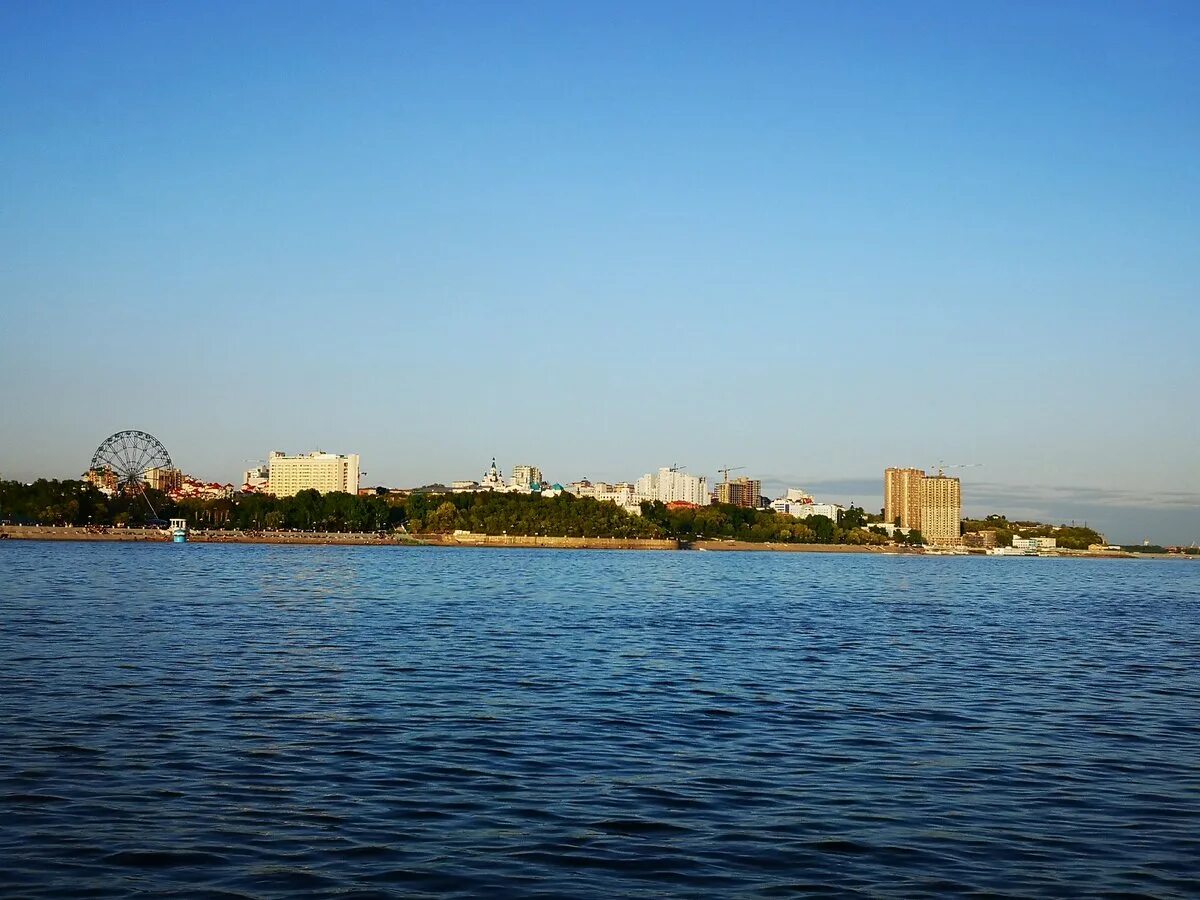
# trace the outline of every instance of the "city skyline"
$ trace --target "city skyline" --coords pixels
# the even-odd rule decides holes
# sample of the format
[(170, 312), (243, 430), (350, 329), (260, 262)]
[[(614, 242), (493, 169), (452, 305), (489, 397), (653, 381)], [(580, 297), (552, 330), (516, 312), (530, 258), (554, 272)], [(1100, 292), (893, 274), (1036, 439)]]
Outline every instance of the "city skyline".
[(2, 897), (301, 896), (628, 897), (1185, 895), (1200, 886), (1200, 733), (1193, 726), (1200, 666), (1200, 0), (756, 0), (452, 0), (169, 0), (160, 3), (0, 0), (0, 719), (5, 725)]
[[(1191, 544), (1200, 532), (1200, 496), (1173, 492), (1150, 496), (1131, 490), (1086, 488), (1075, 485), (1014, 485), (990, 481), (973, 468), (962, 484), (962, 515), (975, 519), (994, 514), (1055, 524), (1087, 523), (1119, 543)], [(891, 466), (883, 466), (876, 475), (866, 474), (856, 478), (833, 478), (755, 470), (751, 476), (760, 481), (767, 496), (782, 497), (789, 489), (803, 488), (814, 494), (817, 501), (859, 506), (876, 513), (884, 507), (884, 471)], [(374, 463), (367, 454), (357, 454), (364, 462), (360, 485), (408, 488), (440, 483), (449, 487), (454, 480), (477, 479), (487, 470), (486, 464), (447, 472), (446, 453), (432, 453), (428, 459), (414, 460), (411, 468), (380, 460)], [(647, 463), (623, 469), (610, 465), (574, 472), (570, 464), (546, 466), (535, 454), (513, 454), (510, 463), (499, 453), (486, 455), (502, 462), (501, 468), (510, 472), (515, 465), (535, 465), (547, 480), (564, 484), (584, 478), (612, 483), (630, 482), (661, 467)], [(215, 473), (190, 465), (186, 458), (174, 460), (183, 472), (222, 483), (240, 484), (242, 475), (252, 462), (266, 462), (271, 451), (266, 451), (262, 458), (238, 457), (246, 462), (233, 473)], [(32, 480), (39, 477), (78, 478), (81, 473), (38, 471), (26, 472), (0, 469), (0, 479)], [(704, 469), (683, 465), (687, 472), (708, 477), (709, 488), (716, 492), (721, 464)], [(322, 443), (319, 449), (335, 453), (346, 452), (345, 445)], [(403, 471), (432, 473), (427, 477), (404, 477)], [(390, 470), (402, 473), (397, 478), (375, 477)], [(315, 446), (298, 452), (317, 451)], [(926, 468), (937, 470), (936, 462)]]
[(1200, 13), (1189, 3), (978, 7), (933, 1), (918, 15), (894, 5), (765, 4), (747, 13), (716, 4), (495, 8), (480, 4), (288, 8), (213, 3), (202, 8), (6, 7), (0, 14), (0, 189), (5, 262), (0, 273), (0, 474), (78, 478), (95, 443), (120, 426), (158, 433), (188, 471), (226, 481), (274, 447), (361, 452), (368, 482), (415, 484), (477, 476), (491, 456), (537, 464), (553, 477), (623, 480), (677, 461), (710, 478), (724, 465), (743, 465), (769, 492), (800, 485), (829, 500), (879, 507), (884, 467), (982, 462), (964, 482), (964, 510), (1092, 522), (1115, 538), (1190, 541), (1200, 537), (1200, 430), (1191, 393), (1199, 382), (1199, 155)]

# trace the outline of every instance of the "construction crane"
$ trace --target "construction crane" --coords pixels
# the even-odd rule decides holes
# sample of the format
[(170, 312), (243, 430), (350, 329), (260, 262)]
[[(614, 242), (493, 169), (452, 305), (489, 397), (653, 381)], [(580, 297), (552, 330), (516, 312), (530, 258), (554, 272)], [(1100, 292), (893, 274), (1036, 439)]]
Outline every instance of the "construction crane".
[(947, 464), (943, 461), (939, 461), (935, 466), (931, 466), (931, 468), (936, 468), (938, 476), (941, 477), (944, 473), (945, 469), (957, 468), (982, 467), (984, 464)]
[(747, 468), (744, 466), (727, 466), (716, 470), (724, 475), (724, 483), (729, 483), (729, 472)]

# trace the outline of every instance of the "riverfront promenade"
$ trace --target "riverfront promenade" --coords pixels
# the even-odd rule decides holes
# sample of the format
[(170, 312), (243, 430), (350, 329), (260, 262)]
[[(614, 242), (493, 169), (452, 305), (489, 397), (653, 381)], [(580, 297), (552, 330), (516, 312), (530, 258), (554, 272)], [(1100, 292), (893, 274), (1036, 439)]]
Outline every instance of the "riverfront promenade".
[[(400, 532), (354, 532), (248, 531), (215, 529), (188, 531), (188, 543), (299, 545), (414, 546), (625, 550), (743, 552), (839, 553), (902, 556), (948, 555), (983, 555), (979, 552), (953, 554), (943, 550), (892, 545), (874, 546), (861, 545), (699, 540), (684, 542), (674, 539), (516, 535), (490, 535), (464, 532), (412, 535)], [(63, 541), (164, 543), (173, 540), (169, 531), (145, 528), (5, 525), (0, 527), (0, 539)], [(1199, 558), (1180, 554), (1155, 554), (1111, 551), (1101, 552), (1059, 549), (1045, 554), (1041, 558), (1127, 559), (1191, 561)], [(1037, 557), (1009, 556), (995, 558), (1024, 559)]]
[[(415, 536), (396, 532), (344, 532), (215, 530), (188, 530), (188, 543), (331, 545), (377, 546), (449, 546), (522, 547), (576, 549), (675, 550), (681, 549), (680, 541), (672, 539), (644, 539), (609, 537), (568, 537), (468, 534), (436, 534)], [(26, 526), (0, 526), (0, 539), (114, 542), (172, 542), (170, 531), (145, 528)]]

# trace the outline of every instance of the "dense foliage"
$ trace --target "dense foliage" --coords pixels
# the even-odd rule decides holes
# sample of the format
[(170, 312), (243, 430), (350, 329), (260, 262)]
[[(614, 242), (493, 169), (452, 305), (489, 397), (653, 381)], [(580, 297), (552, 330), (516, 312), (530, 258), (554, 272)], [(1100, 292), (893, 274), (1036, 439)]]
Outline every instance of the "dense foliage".
[(866, 522), (864, 512), (856, 506), (847, 511), (839, 523), (825, 516), (812, 516), (802, 519), (769, 510), (756, 510), (724, 504), (716, 504), (692, 509), (686, 507), (668, 508), (664, 503), (642, 503), (643, 519), (657, 525), (663, 533), (682, 540), (706, 539), (729, 539), (751, 542), (845, 544), (886, 544), (889, 540), (858, 527), (858, 523)]
[(626, 513), (613, 504), (565, 494), (546, 498), (522, 494), (483, 493), (437, 494), (414, 493), (403, 500), (411, 532), (420, 533), (445, 533), (457, 530), (494, 535), (498, 534), (591, 537), (652, 538), (665, 536), (653, 523)]
[(389, 528), (403, 522), (403, 509), (396, 510), (384, 498), (306, 491), (289, 498), (278, 498), (242, 493), (230, 499), (174, 501), (158, 491), (146, 490), (146, 497), (119, 494), (109, 497), (85, 481), (43, 479), (29, 484), (13, 481), (0, 481), (0, 520), (17, 524), (123, 526), (140, 526), (152, 519), (151, 505), (160, 518), (184, 517), (194, 526), (211, 528), (328, 530), (333, 531), (371, 531)]
[[(906, 534), (897, 529), (893, 533), (891, 539), (897, 544), (913, 546), (920, 546), (926, 543), (920, 530), (916, 529), (909, 529)], [(867, 530), (873, 533), (887, 537), (887, 531), (882, 527), (878, 525), (868, 525)]]
[(281, 498), (259, 494), (236, 494), (232, 499), (209, 500), (184, 500), (172, 507), (172, 515), (184, 516), (193, 526), (213, 528), (234, 528), (245, 530), (284, 529), (341, 532), (359, 532), (389, 530), (403, 523), (403, 511), (393, 507), (383, 497), (333, 493), (322, 494), (314, 490), (306, 490), (291, 497)]
[[(245, 530), (388, 531), (403, 527), (413, 534), (465, 531), (487, 534), (641, 538), (730, 539), (753, 542), (848, 544), (886, 544), (888, 539), (863, 527), (867, 519), (861, 508), (851, 507), (837, 523), (822, 515), (800, 520), (768, 510), (752, 510), (729, 505), (669, 509), (662, 503), (644, 503), (642, 516), (628, 514), (613, 504), (565, 494), (552, 498), (518, 494), (414, 492), (408, 495), (378, 495), (322, 494), (309, 490), (285, 499), (259, 494), (237, 494), (227, 499), (174, 501), (154, 491), (147, 494), (160, 518), (183, 517), (194, 527)], [(141, 497), (108, 497), (83, 481), (40, 481), (31, 485), (0, 481), (0, 519), (18, 523), (54, 525), (141, 525), (150, 517), (149, 507)]]
[(109, 524), (141, 524), (150, 510), (140, 498), (120, 497), (110, 498), (89, 484), (81, 481), (40, 479), (30, 484), (14, 481), (0, 481), (0, 522), (19, 524), (66, 525)]

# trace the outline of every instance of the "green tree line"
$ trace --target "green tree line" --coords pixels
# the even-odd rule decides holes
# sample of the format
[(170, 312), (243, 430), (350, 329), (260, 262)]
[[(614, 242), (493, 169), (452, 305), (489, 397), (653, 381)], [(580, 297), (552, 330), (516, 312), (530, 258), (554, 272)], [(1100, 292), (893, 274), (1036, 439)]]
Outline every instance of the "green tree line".
[(693, 509), (685, 507), (669, 508), (660, 502), (642, 503), (642, 518), (656, 525), (667, 535), (681, 540), (726, 539), (756, 542), (879, 545), (889, 543), (889, 539), (864, 529), (866, 516), (861, 508), (852, 507), (844, 512), (837, 522), (821, 514), (800, 519), (770, 510), (749, 509), (725, 504), (714, 504)]
[(642, 503), (642, 516), (630, 514), (611, 503), (564, 494), (552, 498), (518, 494), (414, 492), (408, 495), (358, 495), (305, 491), (284, 499), (262, 494), (235, 494), (232, 498), (173, 501), (157, 491), (147, 491), (145, 499), (138, 496), (107, 496), (86, 482), (41, 480), (28, 485), (13, 481), (0, 482), (0, 521), (28, 524), (85, 526), (142, 525), (150, 518), (148, 499), (161, 518), (185, 517), (192, 527), (216, 529), (333, 531), (338, 532), (390, 531), (401, 528), (415, 534), (466, 531), (487, 534), (641, 538), (726, 539), (754, 542), (849, 544), (886, 544), (889, 538), (866, 529), (868, 517), (858, 506), (846, 510), (836, 522), (822, 515), (799, 520), (784, 514), (720, 504), (696, 508), (669, 508), (661, 503)]
[(21, 524), (89, 526), (142, 526), (152, 520), (151, 506), (160, 518), (184, 517), (195, 527), (209, 528), (326, 530), (331, 531), (373, 531), (393, 528), (404, 522), (404, 511), (381, 497), (361, 497), (344, 493), (323, 494), (307, 490), (287, 499), (255, 494), (238, 494), (233, 497), (209, 500), (189, 499), (175, 501), (158, 491), (146, 489), (145, 496), (119, 494), (108, 496), (86, 481), (41, 479), (30, 484), (14, 481), (0, 481), (0, 521)]
[(29, 484), (16, 481), (0, 481), (0, 522), (20, 524), (62, 525), (113, 524), (141, 524), (149, 511), (142, 498), (117, 496), (110, 498), (90, 484), (82, 481), (40, 479)]

